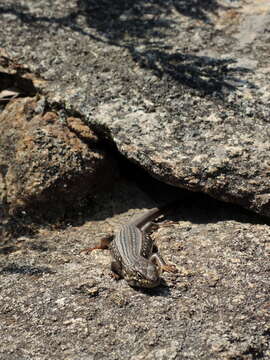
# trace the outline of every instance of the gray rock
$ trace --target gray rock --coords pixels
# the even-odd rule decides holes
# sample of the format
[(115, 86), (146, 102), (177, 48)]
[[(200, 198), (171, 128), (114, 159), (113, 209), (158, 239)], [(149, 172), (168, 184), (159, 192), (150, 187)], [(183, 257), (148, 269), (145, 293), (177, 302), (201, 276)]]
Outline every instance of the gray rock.
[[(84, 118), (98, 135), (114, 143), (127, 158), (143, 167), (154, 176), (173, 185), (207, 193), (269, 215), (268, 157), (269, 105), (269, 60), (268, 1), (167, 1), (53, 0), (6, 0), (0, 7), (1, 22), (0, 43), (22, 64), (29, 64), (32, 71), (44, 79), (37, 87), (48, 100), (50, 109), (58, 107)], [(118, 181), (114, 193), (107, 193), (97, 200), (96, 215), (78, 214), (80, 225), (72, 218), (74, 226), (51, 228), (44, 226), (36, 231), (36, 235), (13, 238), (0, 247), (0, 358), (7, 359), (180, 359), (204, 360), (215, 359), (270, 359), (269, 333), (269, 225), (251, 214), (230, 205), (222, 204), (202, 196), (189, 196), (171, 216), (172, 224), (161, 228), (152, 234), (167, 261), (176, 265), (180, 273), (164, 275), (164, 286), (149, 293), (134, 291), (123, 281), (115, 282), (109, 275), (109, 253), (98, 251), (88, 256), (79, 253), (82, 249), (93, 245), (107, 232), (133, 215), (135, 211), (154, 204), (126, 181)], [(72, 134), (87, 135), (88, 131), (79, 120), (69, 119), (67, 125)], [(57, 129), (61, 123), (57, 115)]]
[[(114, 194), (108, 193), (98, 204), (95, 217), (86, 218), (81, 226), (53, 229), (43, 228), (33, 237), (21, 237), (13, 241), (13, 248), (6, 249), (6, 256), (0, 246), (0, 330), (1, 334), (0, 359), (39, 359), (43, 360), (82, 359), (130, 359), (134, 360), (155, 359), (169, 360), (174, 359), (206, 360), (213, 359), (268, 359), (270, 355), (269, 328), (269, 226), (242, 209), (197, 196), (189, 197), (165, 217), (165, 221), (152, 235), (165, 259), (177, 266), (178, 274), (163, 274), (164, 285), (154, 290), (142, 292), (131, 289), (124, 280), (114, 281), (110, 275), (110, 255), (108, 251), (96, 250), (90, 254), (80, 253), (82, 249), (95, 245), (104, 235), (137, 214), (154, 205), (141, 191), (123, 181), (118, 183)], [(112, 207), (116, 211), (112, 217)], [(173, 222), (170, 226), (166, 220)]]
[(75, 110), (88, 120), (89, 125), (97, 130), (100, 136), (111, 139), (123, 155), (141, 166), (158, 179), (175, 186), (203, 192), (222, 200), (237, 203), (249, 209), (269, 216), (269, 117), (269, 82), (266, 76), (269, 70), (269, 34), (267, 30), (270, 22), (268, 1), (259, 2), (229, 1), (196, 3), (192, 6), (180, 1), (148, 4), (140, 1), (135, 4), (123, 2), (116, 3), (106, 0), (100, 2), (70, 1), (67, 8), (65, 1), (21, 1), (17, 7), (13, 7), (13, 1), (7, 0), (1, 8), (5, 31), (0, 41), (10, 52), (46, 80), (40, 87), (49, 97), (50, 103), (61, 102), (68, 109)]

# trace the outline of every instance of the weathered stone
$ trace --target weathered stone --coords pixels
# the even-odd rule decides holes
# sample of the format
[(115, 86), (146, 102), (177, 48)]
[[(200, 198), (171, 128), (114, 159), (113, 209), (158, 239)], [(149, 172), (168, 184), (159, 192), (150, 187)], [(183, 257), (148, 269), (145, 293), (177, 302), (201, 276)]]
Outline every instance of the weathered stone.
[(9, 55), (5, 49), (0, 48), (0, 111), (4, 104), (11, 99), (15, 98), (19, 96), (34, 96), (37, 91), (36, 86), (40, 86), (45, 84), (45, 81), (34, 74), (30, 70), (27, 65), (19, 63)]
[(167, 222), (152, 234), (164, 258), (177, 266), (178, 274), (163, 273), (164, 285), (149, 291), (135, 291), (123, 280), (115, 281), (110, 275), (110, 255), (108, 251), (97, 250), (88, 255), (80, 250), (97, 244), (99, 239), (115, 227), (142, 212), (145, 204), (150, 207), (155, 205), (149, 198), (133, 185), (119, 182), (117, 191), (108, 194), (99, 205), (94, 219), (87, 218), (80, 226), (63, 228), (55, 230), (43, 229), (34, 237), (21, 237), (12, 242), (13, 247), (0, 248), (0, 330), (1, 334), (0, 359), (58, 359), (125, 359), (129, 360), (146, 359), (233, 360), (270, 359), (269, 329), (269, 248), (270, 229), (268, 224), (259, 223), (256, 216), (236, 207), (192, 194), (164, 218), (173, 222), (169, 227)]
[[(34, 204), (44, 209), (44, 204), (49, 205), (51, 211), (63, 205), (78, 203), (87, 195), (93, 195), (113, 180), (114, 163), (107, 153), (96, 146), (97, 138), (89, 128), (87, 133), (88, 141), (94, 139), (95, 143), (89, 146), (79, 138), (74, 132), (70, 131), (66, 124), (57, 111), (47, 111), (45, 97), (38, 97), (32, 98), (28, 97), (11, 101), (0, 115), (1, 132), (0, 137), (0, 159), (1, 179), (0, 186), (2, 190), (1, 199), (8, 207), (10, 212), (14, 212), (19, 209)], [(79, 130), (78, 123), (83, 128), (81, 120), (73, 117), (67, 119), (68, 124), (77, 124), (77, 130)]]
[[(178, 0), (171, 1), (111, 0), (6, 0), (0, 4), (1, 27), (0, 42), (21, 63), (26, 64), (46, 81), (36, 87), (49, 98), (49, 111), (58, 114), (54, 109), (63, 109), (72, 115), (65, 121), (71, 132), (84, 142), (96, 147), (101, 136), (114, 143), (125, 156), (146, 169), (155, 177), (178, 186), (206, 192), (218, 198), (239, 203), (246, 207), (269, 214), (267, 180), (269, 105), (269, 0)], [(173, 221), (152, 234), (165, 259), (178, 267), (179, 274), (163, 274), (167, 284), (151, 292), (136, 291), (121, 280), (117, 282), (110, 278), (110, 256), (108, 252), (96, 251), (87, 256), (80, 250), (93, 245), (115, 226), (126, 221), (138, 211), (156, 205), (126, 180), (117, 183), (113, 193), (105, 193), (97, 199), (95, 217), (82, 213), (67, 223), (77, 225), (51, 229), (44, 225), (29, 236), (9, 239), (0, 249), (0, 358), (7, 359), (132, 359), (245, 360), (270, 358), (269, 321), (269, 225), (255, 215), (229, 204), (220, 203), (200, 194), (189, 194), (167, 218)], [(86, 119), (94, 128), (94, 136), (78, 118)], [(153, 198), (167, 194), (162, 186)], [(149, 180), (141, 176), (142, 183), (149, 185)]]
[(81, 114), (104, 137), (111, 139), (123, 155), (146, 169), (149, 173), (165, 182), (196, 191), (202, 191), (224, 201), (233, 202), (265, 215), (270, 216), (270, 204), (268, 200), (270, 164), (268, 158), (269, 149), (270, 87), (267, 77), (269, 70), (269, 1), (228, 1), (194, 2), (192, 6), (185, 1), (145, 2), (80, 1), (70, 0), (68, 8), (63, 0), (57, 0), (53, 2), (20, 0), (20, 5), (14, 10), (12, 0), (7, 0), (1, 9), (6, 32), (1, 42), (9, 51), (47, 80), (39, 86), (48, 93), (51, 103), (59, 102)]

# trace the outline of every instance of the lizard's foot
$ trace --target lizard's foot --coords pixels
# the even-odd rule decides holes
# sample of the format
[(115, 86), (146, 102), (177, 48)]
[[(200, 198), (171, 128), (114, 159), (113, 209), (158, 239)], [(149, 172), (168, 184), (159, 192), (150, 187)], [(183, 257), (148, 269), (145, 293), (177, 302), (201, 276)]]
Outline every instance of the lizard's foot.
[(175, 265), (165, 265), (165, 264), (161, 266), (161, 270), (164, 272), (168, 272), (173, 273), (179, 272), (178, 271)]
[(98, 249), (102, 249), (100, 247), (100, 245), (96, 245), (98, 246), (86, 248), (81, 250), (80, 252), (81, 253), (79, 254), (84, 253), (88, 254), (94, 250)]
[(167, 220), (159, 224), (160, 227), (168, 227), (179, 223), (176, 221)]
[(121, 276), (118, 274), (112, 271), (110, 274), (110, 275), (113, 279), (117, 281), (121, 279)]

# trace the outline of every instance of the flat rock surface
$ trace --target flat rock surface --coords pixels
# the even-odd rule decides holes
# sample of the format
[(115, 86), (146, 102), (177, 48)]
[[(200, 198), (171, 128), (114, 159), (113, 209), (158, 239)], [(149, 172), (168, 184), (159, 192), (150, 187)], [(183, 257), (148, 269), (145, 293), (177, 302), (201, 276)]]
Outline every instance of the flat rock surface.
[[(13, 106), (28, 101), (26, 96), (44, 98), (50, 109), (61, 109), (70, 115), (65, 133), (61, 132), (61, 111), (52, 131), (56, 142), (68, 133), (76, 143), (84, 136), (80, 146), (84, 154), (88, 130), (80, 120), (84, 120), (101, 138), (113, 143), (125, 157), (147, 170), (152, 176), (172, 185), (206, 193), (219, 199), (234, 203), (269, 216), (269, 155), (269, 45), (269, 0), (182, 1), (36, 0), (0, 0), (0, 44), (18, 64), (27, 64), (36, 78), (34, 95), (31, 86), (23, 96), (19, 87), (9, 88), (9, 81), (0, 84), (0, 109), (4, 108), (2, 102), (20, 93), (21, 98), (13, 100), (4, 109), (9, 109), (10, 123), (16, 122), (17, 110), (12, 117)], [(110, 254), (98, 250), (89, 255), (81, 252), (134, 215), (155, 205), (148, 195), (128, 180), (118, 179), (113, 192), (107, 191), (93, 200), (86, 210), (77, 212), (62, 222), (55, 219), (51, 224), (33, 225), (27, 214), (15, 219), (19, 228), (23, 224), (29, 231), (20, 236), (9, 238), (0, 246), (0, 360), (60, 359), (203, 360), (250, 360), (270, 358), (269, 221), (234, 205), (221, 203), (202, 194), (187, 194), (176, 209), (160, 220), (160, 226), (152, 235), (165, 259), (177, 266), (178, 274), (164, 274), (164, 284), (153, 291), (138, 291), (131, 288), (122, 280), (117, 282), (110, 277)], [(130, 178), (139, 178), (144, 185), (148, 182), (135, 167), (130, 170)], [(24, 179), (30, 190), (34, 188), (31, 171)], [(11, 151), (11, 158), (21, 159), (23, 147), (16, 153)], [(27, 133), (21, 132), (18, 141), (8, 144), (16, 147)], [(3, 180), (0, 185), (1, 195), (8, 189)], [(44, 121), (43, 114), (37, 115), (37, 122)], [(65, 168), (66, 163), (60, 156), (59, 160)], [(40, 170), (38, 182), (45, 173)], [(167, 193), (160, 188), (158, 195)], [(16, 179), (11, 185), (20, 185)], [(14, 167), (14, 160), (7, 164)], [(23, 186), (16, 193), (22, 194)]]
[(98, 240), (138, 213), (139, 214), (155, 204), (135, 186), (122, 182), (114, 193), (110, 193), (101, 201), (96, 202), (95, 216), (77, 217), (77, 225), (51, 230), (44, 227), (33, 237), (19, 237), (6, 252), (1, 247), (0, 260), (0, 358), (4, 360), (48, 359), (113, 359), (152, 360), (160, 359), (237, 360), (270, 359), (269, 244), (270, 229), (268, 225), (249, 213), (230, 205), (226, 205), (204, 197), (188, 197), (164, 218), (159, 220), (160, 226), (152, 235), (167, 262), (175, 264), (178, 270), (178, 274), (163, 274), (164, 285), (150, 291), (138, 291), (130, 288), (124, 280), (115, 281), (110, 275), (110, 256), (107, 251), (96, 250), (90, 254), (80, 253), (83, 249), (96, 244)]
[(118, 1), (72, 0), (67, 3), (63, 0), (50, 1), (38, 0), (8, 0), (0, 4), (1, 22), (5, 30), (0, 35), (1, 44), (23, 63), (29, 64), (34, 71), (47, 81), (44, 90), (50, 95), (50, 101), (64, 103), (66, 108), (76, 110), (104, 137), (111, 138), (121, 153), (161, 180), (176, 186), (204, 192), (222, 200), (238, 203), (245, 207), (269, 216), (270, 193), (268, 180), (270, 171), (269, 155), (269, 70), (269, 40), (270, 6), (268, 0), (231, 1), (227, 0), (195, 1)]

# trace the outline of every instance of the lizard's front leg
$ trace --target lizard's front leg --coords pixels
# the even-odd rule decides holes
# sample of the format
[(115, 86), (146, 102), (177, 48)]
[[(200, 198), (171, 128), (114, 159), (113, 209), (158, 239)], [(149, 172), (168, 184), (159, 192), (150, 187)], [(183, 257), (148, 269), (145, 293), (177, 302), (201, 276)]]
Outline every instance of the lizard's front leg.
[(111, 266), (112, 276), (115, 280), (119, 280), (119, 279), (123, 278), (122, 270), (122, 266), (121, 265), (117, 260), (113, 259), (111, 263)]
[(177, 271), (177, 269), (175, 265), (170, 265), (166, 264), (164, 260), (160, 254), (156, 253), (153, 253), (149, 259), (149, 260), (156, 265), (162, 270), (160, 271), (167, 272), (176, 273)]
[(93, 247), (87, 248), (80, 251), (80, 253), (84, 252), (88, 254), (89, 253), (93, 251), (93, 250), (100, 249), (104, 250), (105, 249), (109, 249), (109, 246), (113, 239), (113, 234), (108, 234), (108, 235), (102, 238), (101, 237), (100, 244), (99, 244)]

